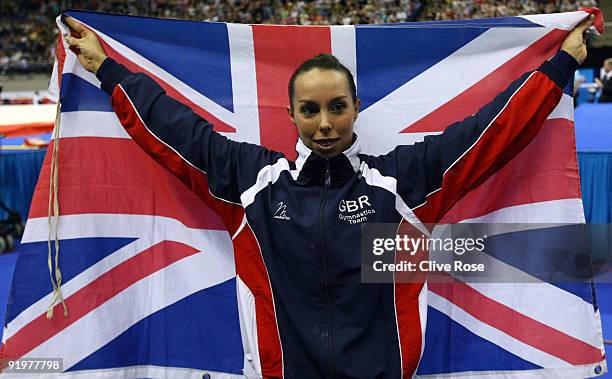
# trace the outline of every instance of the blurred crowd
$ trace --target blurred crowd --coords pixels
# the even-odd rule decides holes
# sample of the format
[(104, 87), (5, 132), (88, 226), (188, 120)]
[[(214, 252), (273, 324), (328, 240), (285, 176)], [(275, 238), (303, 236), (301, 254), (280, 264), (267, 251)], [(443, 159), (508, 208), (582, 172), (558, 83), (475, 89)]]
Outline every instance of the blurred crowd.
[(409, 22), (419, 20), (442, 20), (508, 16), (512, 15), (571, 11), (583, 6), (596, 6), (597, 0), (512, 0), (504, 1), (482, 0), (301, 0), (294, 1), (280, 0), (234, 0), (230, 1), (208, 0), (98, 0), (73, 1), (69, 0), (56, 1), (46, 0), (0, 0), (0, 70), (11, 68), (31, 69), (39, 65), (47, 66), (53, 62), (54, 44), (57, 38), (55, 19), (62, 9), (73, 8), (137, 15), (222, 22), (321, 25)]
[(428, 0), (426, 9), (419, 19), (430, 20), (447, 20), (477, 18), (484, 18), (536, 14), (550, 13), (574, 11), (582, 7), (592, 7), (597, 6), (597, 1), (593, 0), (585, 0), (581, 1), (571, 0), (552, 0), (548, 1), (520, 0), (495, 1), (479, 0), (466, 0), (462, 1), (446, 0)]

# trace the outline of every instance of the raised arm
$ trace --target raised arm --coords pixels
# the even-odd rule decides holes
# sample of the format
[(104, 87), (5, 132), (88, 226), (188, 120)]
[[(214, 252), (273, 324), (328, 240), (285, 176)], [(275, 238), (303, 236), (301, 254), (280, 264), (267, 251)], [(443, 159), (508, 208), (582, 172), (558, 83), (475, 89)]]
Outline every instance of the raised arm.
[(240, 195), (255, 183), (260, 169), (281, 159), (281, 154), (268, 151), (260, 146), (232, 141), (213, 131), (213, 126), (195, 113), (188, 107), (169, 96), (165, 92), (156, 82), (145, 74), (134, 73), (107, 56), (94, 33), (88, 30), (71, 18), (66, 18), (66, 23), (71, 27), (72, 35), (65, 38), (84, 67), (95, 74), (100, 81), (102, 89), (111, 95), (113, 107), (120, 121), (132, 138), (152, 157), (179, 178), (194, 191), (204, 197), (210, 192), (215, 198), (232, 203), (241, 204)]
[(391, 176), (397, 177), (397, 190), (409, 207), (425, 222), (436, 222), (458, 201), (468, 192), (480, 185), (520, 152), (537, 135), (548, 116), (558, 104), (563, 94), (563, 89), (573, 77), (574, 70), (586, 59), (586, 47), (583, 41), (583, 34), (593, 22), (591, 17), (569, 33), (557, 54), (539, 67), (536, 71), (525, 73), (475, 114), (450, 126), (440, 135), (426, 137), (423, 142), (410, 146), (400, 146), (385, 157), (382, 163)]

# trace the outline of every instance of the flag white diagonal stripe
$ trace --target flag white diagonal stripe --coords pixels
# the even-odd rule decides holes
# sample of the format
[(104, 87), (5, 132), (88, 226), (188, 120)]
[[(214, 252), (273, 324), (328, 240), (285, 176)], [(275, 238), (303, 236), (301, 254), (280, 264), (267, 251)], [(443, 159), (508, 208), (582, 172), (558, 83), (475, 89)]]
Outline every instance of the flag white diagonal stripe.
[(565, 30), (571, 30), (582, 20), (587, 16), (587, 12), (581, 11), (577, 11), (573, 12), (567, 12), (550, 15), (551, 14), (523, 15), (518, 17), (520, 17), (537, 24), (551, 28), (555, 28)]
[(239, 109), (235, 108), (234, 113), (231, 112), (197, 91), (151, 61), (102, 32), (88, 25), (85, 22), (78, 20), (92, 30), (112, 48), (124, 57), (137, 64), (141, 67), (155, 75), (195, 103), (214, 115), (222, 121), (229, 124), (234, 124), (235, 113), (239, 113)]
[[(123, 238), (135, 237), (139, 239), (125, 246), (86, 269), (70, 280), (62, 285), (62, 294), (67, 298), (108, 271), (129, 259), (152, 245), (165, 240), (182, 242), (218, 259), (224, 263), (216, 270), (229, 277), (236, 275), (232, 254), (233, 248), (227, 232), (223, 231), (196, 229), (187, 228), (175, 219), (157, 216), (130, 215), (82, 214), (61, 216), (59, 220), (60, 227), (59, 239), (65, 239), (86, 238), (90, 237)], [(53, 297), (51, 292), (41, 299), (35, 302), (22, 312), (8, 324), (5, 336), (9, 338), (34, 319), (45, 313)], [(24, 243), (46, 241), (48, 237), (48, 229), (47, 218), (28, 219), (28, 223), (24, 237)]]
[(435, 309), (445, 314), (453, 320), (465, 327), (473, 333), (487, 340), (492, 342), (519, 357), (542, 367), (569, 367), (570, 365), (566, 362), (509, 336), (498, 329), (481, 322), (462, 309), (446, 299), (430, 291), (429, 294), (429, 305)]
[[(192, 255), (150, 275), (134, 284), (110, 299), (25, 355), (25, 358), (34, 357), (59, 356), (63, 358), (64, 370), (69, 368), (108, 343), (139, 321), (159, 310), (163, 309), (184, 298), (199, 291), (232, 279), (235, 276), (222, 269), (208, 270), (206, 275), (202, 275), (202, 267), (221, 267), (227, 264), (217, 256), (205, 252)], [(91, 332), (103, 329), (103, 333)], [(161, 293), (165, 296), (155, 296)]]
[[(408, 133), (399, 133), (405, 128), (449, 101), (518, 54), (530, 45), (550, 32), (548, 28), (524, 28), (529, 30), (511, 29), (513, 39), (505, 38), (510, 29), (496, 28), (488, 30), (450, 55), (386, 96), (360, 113), (357, 123), (362, 140), (368, 143), (366, 151), (372, 154), (384, 154), (398, 144), (414, 143), (415, 139)], [(371, 128), (359, 127), (361, 125), (384, 125), (384, 128)], [(500, 46), (500, 41), (506, 41), (507, 46)]]

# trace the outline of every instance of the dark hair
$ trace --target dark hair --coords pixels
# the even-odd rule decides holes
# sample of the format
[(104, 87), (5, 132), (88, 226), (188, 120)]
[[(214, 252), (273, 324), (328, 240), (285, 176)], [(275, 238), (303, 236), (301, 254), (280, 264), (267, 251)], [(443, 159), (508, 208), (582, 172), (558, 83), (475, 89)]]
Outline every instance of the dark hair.
[(341, 63), (333, 54), (323, 53), (317, 55), (314, 57), (305, 61), (295, 70), (290, 79), (288, 86), (288, 90), (290, 105), (293, 109), (294, 83), (296, 78), (301, 74), (316, 68), (324, 70), (332, 70), (341, 72), (346, 76), (353, 101), (356, 101), (356, 88), (353, 76), (349, 69)]

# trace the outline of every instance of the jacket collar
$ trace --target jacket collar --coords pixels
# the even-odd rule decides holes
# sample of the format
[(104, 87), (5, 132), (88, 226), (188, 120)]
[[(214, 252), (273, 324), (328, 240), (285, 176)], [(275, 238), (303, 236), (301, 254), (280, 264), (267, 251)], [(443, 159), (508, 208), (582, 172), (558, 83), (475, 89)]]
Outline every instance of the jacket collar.
[[(298, 156), (295, 163), (296, 169), (292, 173), (295, 180), (300, 184), (317, 184), (324, 185), (327, 176), (330, 180), (329, 185), (334, 186), (341, 185), (353, 176), (359, 170), (360, 162), (358, 155), (361, 149), (359, 139), (354, 133), (353, 144), (346, 150), (342, 153), (331, 158), (326, 158), (316, 153), (310, 149), (298, 138), (296, 149)], [(329, 171), (329, 175), (325, 174)]]

